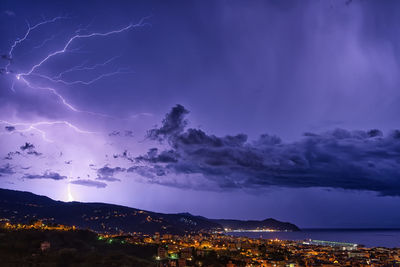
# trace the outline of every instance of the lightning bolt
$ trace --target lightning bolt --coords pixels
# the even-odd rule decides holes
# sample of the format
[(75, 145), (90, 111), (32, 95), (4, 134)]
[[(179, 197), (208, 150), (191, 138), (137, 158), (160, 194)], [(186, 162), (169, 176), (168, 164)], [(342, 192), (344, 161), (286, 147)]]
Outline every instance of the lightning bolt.
[[(74, 35), (67, 40), (61, 49), (49, 53), (38, 62), (32, 65), (28, 71), (19, 73), (15, 73), (9, 69), (15, 49), (25, 41), (26, 41), (32, 32), (40, 27), (57, 21), (63, 19), (68, 19), (64, 16), (60, 16), (52, 19), (42, 21), (32, 26), (27, 21), (28, 28), (24, 35), (13, 42), (8, 53), (10, 59), (5, 69), (7, 74), (14, 77), (12, 82), (11, 89), (14, 93), (17, 85), (21, 83), (31, 89), (38, 90), (43, 90), (47, 91), (55, 96), (65, 108), (73, 112), (85, 113), (110, 119), (118, 119), (109, 115), (79, 109), (72, 104), (53, 86), (42, 86), (33, 81), (32, 78), (40, 78), (45, 80), (54, 84), (61, 84), (69, 86), (78, 85), (90, 85), (102, 79), (115, 75), (133, 73), (131, 70), (119, 68), (115, 71), (101, 74), (89, 80), (67, 80), (63, 77), (69, 73), (87, 71), (92, 71), (106, 66), (116, 59), (121, 56), (116, 56), (109, 59), (104, 62), (91, 65), (87, 65), (87, 61), (81, 64), (61, 72), (57, 75), (51, 77), (37, 72), (39, 68), (51, 59), (59, 55), (81, 50), (78, 48), (70, 49), (71, 44), (81, 39), (105, 37), (122, 33), (140, 27), (150, 25), (144, 21), (149, 17), (142, 18), (138, 23), (132, 23), (120, 28), (106, 32), (94, 32), (83, 34), (82, 32), (87, 30), (88, 27), (76, 30)], [(70, 128), (79, 133), (86, 134), (92, 134), (96, 132), (84, 131), (67, 121), (46, 121), (27, 123), (13, 123), (5, 121), (0, 121), (0, 123), (6, 124), (17, 127), (22, 127), (22, 129), (17, 129), (11, 132), (5, 132), (1, 134), (17, 132), (23, 133), (31, 131), (37, 131), (45, 141), (51, 142), (53, 141), (47, 138), (47, 133), (40, 126), (62, 124)], [(55, 35), (44, 40), (37, 46), (32, 49), (40, 48), (53, 39)]]
[(132, 71), (124, 71), (123, 69), (119, 69), (116, 71), (99, 75), (96, 77), (92, 79), (87, 81), (81, 80), (70, 81), (66, 81), (62, 79), (55, 79), (45, 75), (37, 74), (31, 74), (32, 76), (36, 76), (50, 81), (56, 83), (61, 83), (65, 85), (73, 85), (77, 84), (86, 85), (90, 85), (100, 80), (101, 79), (119, 74), (124, 74), (135, 73)]
[(100, 32), (95, 32), (88, 34), (77, 34), (70, 38), (66, 43), (62, 49), (51, 53), (49, 54), (43, 59), (38, 63), (32, 66), (30, 70), (24, 73), (18, 74), (21, 76), (27, 76), (33, 73), (37, 68), (41, 66), (51, 58), (60, 54), (62, 54), (66, 52), (68, 48), (74, 40), (80, 39), (98, 37), (104, 37), (127, 31), (131, 29), (145, 26), (148, 24), (144, 22), (146, 18), (142, 18), (139, 22), (135, 24), (131, 23), (128, 25), (122, 28), (115, 30), (107, 32), (99, 33)]
[(53, 94), (58, 98), (59, 98), (62, 103), (69, 109), (72, 111), (77, 112), (84, 112), (80, 110), (79, 110), (67, 102), (67, 100), (53, 88), (49, 87), (43, 87), (35, 85), (33, 85), (23, 77), (17, 75), (16, 78), (21, 81), (27, 86), (32, 89), (40, 90), (44, 90), (49, 91)]
[[(49, 20), (44, 20), (32, 26), (27, 22), (28, 28), (24, 35), (13, 42), (8, 53), (8, 62), (5, 68), (5, 74), (12, 76), (12, 84), (11, 89), (14, 93), (17, 85), (21, 84), (33, 90), (44, 90), (50, 93), (56, 97), (64, 107), (72, 112), (86, 113), (92, 115), (115, 119), (114, 117), (104, 114), (81, 110), (69, 103), (65, 97), (57, 90), (55, 85), (60, 84), (68, 86), (79, 85), (89, 86), (95, 83), (102, 79), (116, 75), (134, 73), (130, 70), (120, 68), (114, 71), (100, 74), (91, 79), (85, 80), (66, 80), (65, 75), (75, 72), (90, 72), (106, 66), (118, 57), (114, 57), (104, 62), (91, 65), (87, 65), (86, 62), (63, 71), (57, 75), (50, 77), (39, 72), (40, 68), (50, 60), (58, 56), (76, 51), (81, 51), (80, 48), (71, 48), (71, 44), (83, 39), (98, 38), (105, 38), (109, 36), (115, 35), (148, 25), (145, 21), (148, 17), (143, 18), (137, 23), (131, 23), (123, 27), (106, 32), (95, 32), (87, 33), (90, 24), (85, 28), (78, 29), (73, 36), (69, 38), (59, 50), (47, 53), (41, 60), (31, 65), (27, 71), (16, 73), (9, 69), (12, 63), (14, 50), (28, 38), (32, 32), (40, 27), (66, 18), (67, 17), (56, 17)], [(61, 125), (71, 129), (80, 134), (96, 134), (96, 132), (86, 131), (71, 123), (63, 120), (51, 121), (25, 122), (12, 122), (0, 120), (0, 124), (7, 126), (13, 126), (14, 128), (6, 128), (7, 132), (1, 132), (0, 134), (24, 133), (34, 131), (39, 133), (45, 142), (54, 142), (47, 137), (46, 127), (49, 126)], [(42, 47), (55, 38), (55, 34), (49, 38), (45, 39), (38, 45), (32, 48), (37, 49)], [(68, 184), (67, 192), (69, 201), (74, 200), (71, 191), (70, 184)], [(39, 85), (37, 78), (47, 80)]]
[[(28, 87), (32, 89), (42, 90), (46, 90), (57, 97), (64, 106), (71, 111), (76, 112), (82, 112), (92, 115), (115, 119), (115, 117), (105, 114), (82, 110), (77, 108), (67, 101), (65, 97), (61, 94), (52, 86), (40, 86), (32, 82), (30, 78), (33, 77), (38, 77), (44, 79), (53, 83), (57, 83), (70, 86), (75, 85), (90, 85), (104, 78), (120, 74), (125, 74), (134, 73), (133, 71), (120, 68), (115, 71), (101, 74), (89, 80), (77, 80), (69, 81), (62, 79), (63, 75), (73, 72), (96, 70), (97, 68), (105, 66), (118, 57), (113, 57), (103, 63), (99, 63), (91, 66), (86, 66), (85, 63), (66, 70), (53, 77), (41, 74), (36, 72), (37, 69), (48, 61), (52, 57), (72, 51), (69, 47), (75, 40), (88, 38), (101, 37), (105, 37), (125, 32), (138, 27), (142, 27), (149, 24), (144, 21), (149, 17), (146, 17), (141, 19), (138, 23), (131, 23), (124, 27), (114, 30), (106, 32), (94, 32), (87, 34), (81, 34), (80, 32), (88, 28), (77, 30), (73, 36), (69, 39), (61, 49), (50, 53), (37, 63), (35, 64), (26, 72), (19, 73), (15, 74), (16, 81), (12, 83), (11, 89), (14, 93), (15, 91), (16, 82), (20, 81)], [(35, 29), (43, 25), (57, 21), (67, 17), (57, 17), (50, 20), (46, 20), (36, 24), (32, 27), (28, 25), (28, 29), (23, 37), (15, 41), (11, 47), (9, 53), (11, 58), (15, 48), (21, 43), (26, 40), (30, 33)], [(11, 60), (6, 67), (7, 74), (13, 73), (7, 68), (11, 64)], [(47, 42), (51, 38), (44, 40), (40, 46)]]
[(22, 126), (25, 128), (21, 129), (16, 129), (10, 132), (3, 132), (0, 134), (12, 134), (13, 132), (24, 133), (32, 131), (36, 131), (40, 133), (43, 139), (44, 140), (48, 142), (53, 142), (53, 141), (47, 138), (47, 133), (43, 130), (37, 127), (44, 126), (60, 125), (64, 125), (72, 129), (76, 132), (82, 134), (95, 134), (98, 132), (94, 132), (83, 130), (78, 127), (67, 121), (42, 121), (31, 123), (27, 123), (19, 122), (15, 123), (2, 120), (0, 120), (0, 124), (5, 124), (3, 125), (18, 127)]
[[(98, 116), (111, 119), (117, 119), (114, 117), (106, 114), (88, 111), (78, 109), (71, 104), (55, 89), (51, 87), (44, 87), (36, 85), (33, 85), (28, 81), (25, 78), (17, 76), (17, 80), (19, 80), (23, 82), (26, 86), (32, 89), (39, 90), (45, 90), (50, 92), (58, 98), (65, 107), (74, 112), (82, 113), (86, 113), (86, 114)], [(12, 90), (15, 91), (13, 88), (15, 86), (12, 86)]]
[(98, 68), (99, 67), (105, 66), (116, 59), (120, 57), (121, 56), (115, 56), (102, 63), (99, 63), (92, 66), (85, 66), (86, 62), (83, 62), (81, 65), (75, 66), (62, 72), (61, 72), (57, 75), (52, 78), (54, 79), (58, 79), (62, 78), (62, 76), (68, 73), (85, 70), (94, 70)]
[[(62, 19), (67, 19), (67, 17), (63, 16), (59, 16), (52, 19), (42, 21), (36, 24), (31, 27), (29, 22), (27, 21), (26, 21), (28, 28), (23, 37), (16, 39), (13, 44), (12, 44), (8, 53), (9, 57), (12, 58), (13, 58), (13, 52), (16, 47), (27, 39), (31, 32), (37, 28), (44, 25), (55, 22)], [(8, 69), (9, 65), (10, 67), (11, 61), (6, 65), (6, 69), (7, 73), (9, 71)]]
[[(73, 196), (71, 192), (71, 188), (70, 183), (68, 183), (67, 188), (67, 192), (68, 200), (66, 201), (70, 202), (74, 201), (74, 200)], [(70, 178), (69, 180), (71, 180)]]

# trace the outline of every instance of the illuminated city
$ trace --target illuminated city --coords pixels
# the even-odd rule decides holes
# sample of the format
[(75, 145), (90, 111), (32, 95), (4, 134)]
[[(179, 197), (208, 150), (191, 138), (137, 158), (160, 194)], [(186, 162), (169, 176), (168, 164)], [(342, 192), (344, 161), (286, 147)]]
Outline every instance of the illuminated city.
[[(235, 237), (220, 233), (204, 233), (184, 235), (161, 234), (157, 232), (153, 235), (139, 234), (123, 234), (117, 235), (97, 234), (97, 241), (108, 245), (131, 246), (141, 246), (151, 248), (154, 254), (149, 261), (153, 261), (152, 266), (225, 266), (229, 267), (240, 266), (332, 266), (398, 266), (400, 262), (400, 249), (372, 248), (367, 248), (356, 244), (324, 241), (316, 240), (288, 241), (276, 239), (258, 239), (242, 237)], [(2, 224), (2, 229), (9, 231), (25, 231), (29, 230), (42, 231), (82, 231), (75, 228), (61, 225), (53, 226), (48, 226), (39, 221), (31, 225), (14, 225), (7, 222)], [(51, 242), (43, 240), (36, 249), (48, 254), (51, 247)]]

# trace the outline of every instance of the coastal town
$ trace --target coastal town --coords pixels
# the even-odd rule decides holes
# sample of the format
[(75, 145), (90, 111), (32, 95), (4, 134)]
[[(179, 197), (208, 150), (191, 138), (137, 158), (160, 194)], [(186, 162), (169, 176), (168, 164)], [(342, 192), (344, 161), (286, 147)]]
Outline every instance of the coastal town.
[(180, 236), (175, 236), (167, 234), (160, 236), (157, 232), (154, 236), (140, 237), (133, 237), (127, 238), (127, 241), (135, 243), (158, 244), (158, 249), (156, 258), (159, 262), (159, 266), (176, 266), (180, 267), (189, 266), (213, 266), (212, 261), (218, 262), (218, 258), (228, 260), (227, 267), (242, 266), (261, 266), (265, 267), (274, 266), (391, 266), (400, 266), (400, 248), (396, 249), (380, 248), (366, 248), (355, 244), (314, 240), (294, 241), (289, 241), (274, 239), (258, 239), (242, 237), (237, 237), (221, 234), (203, 234)]
[[(96, 233), (92, 231), (79, 229), (73, 226), (53, 225), (46, 225), (41, 220), (29, 225), (23, 224), (13, 224), (2, 221), (1, 226), (2, 235), (13, 233), (27, 233), (31, 234), (35, 232), (50, 234), (68, 233), (86, 235), (90, 232), (94, 239), (91, 251), (97, 246), (109, 247), (111, 251), (120, 248), (121, 250), (133, 247), (140, 250), (147, 251), (148, 266), (169, 266), (174, 267), (197, 266), (224, 266), (228, 267), (243, 266), (260, 266), (264, 267), (275, 266), (392, 266), (400, 266), (400, 248), (385, 248), (381, 247), (369, 248), (357, 244), (315, 240), (309, 240), (289, 241), (285, 240), (239, 237), (235, 237), (225, 233), (194, 233), (183, 235), (161, 234), (156, 232), (152, 235), (136, 233), (123, 233), (116, 235)], [(37, 252), (43, 257), (64, 249), (52, 244), (51, 238), (41, 240), (36, 245)], [(127, 267), (136, 265), (123, 265)], [(79, 253), (78, 249), (75, 253)]]

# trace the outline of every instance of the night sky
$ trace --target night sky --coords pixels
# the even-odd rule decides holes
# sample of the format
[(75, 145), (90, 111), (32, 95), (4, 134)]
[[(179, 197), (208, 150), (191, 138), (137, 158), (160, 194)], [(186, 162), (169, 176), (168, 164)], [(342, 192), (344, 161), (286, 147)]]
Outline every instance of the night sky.
[(301, 227), (400, 227), (400, 102), (400, 2), (363, 0), (260, 1), (12, 1), (0, 0), (0, 187), (28, 191), (64, 201), (104, 202), (161, 212), (187, 212), (212, 218), (258, 219), (273, 218), (294, 223)]

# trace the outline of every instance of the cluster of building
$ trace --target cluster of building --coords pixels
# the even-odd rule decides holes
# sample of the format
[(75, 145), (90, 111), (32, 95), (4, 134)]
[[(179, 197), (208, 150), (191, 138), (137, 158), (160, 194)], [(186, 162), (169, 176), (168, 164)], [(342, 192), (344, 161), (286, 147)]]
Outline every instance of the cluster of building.
[[(123, 244), (148, 245), (156, 247), (157, 251), (153, 261), (159, 266), (183, 267), (190, 266), (219, 266), (224, 265), (228, 267), (245, 266), (259, 266), (263, 267), (282, 266), (288, 267), (303, 266), (400, 266), (400, 248), (389, 249), (380, 247), (368, 248), (354, 244), (316, 240), (292, 241), (273, 239), (237, 237), (216, 233), (202, 233), (182, 235), (162, 234), (156, 233), (152, 235), (139, 234), (121, 235), (112, 235), (98, 234), (98, 239), (111, 244), (117, 242)], [(77, 230), (74, 226), (54, 225), (46, 225), (41, 220), (29, 225), (21, 224), (13, 224), (3, 219), (0, 224), (3, 228), (11, 230), (30, 229), (65, 231)], [(49, 250), (50, 242), (42, 242), (41, 251)]]
[(12, 230), (33, 229), (49, 230), (64, 231), (76, 230), (76, 226), (70, 226), (55, 224), (46, 224), (42, 222), (44, 221), (38, 220), (36, 221), (31, 224), (23, 224), (19, 223), (17, 224), (13, 224), (11, 223), (7, 220), (2, 219), (1, 221), (0, 219), (0, 227), (5, 229)]
[(159, 247), (155, 258), (159, 266), (174, 266), (178, 267), (193, 266), (209, 266), (211, 262), (226, 262), (226, 267), (245, 266), (325, 266), (400, 266), (400, 248), (396, 249), (379, 248), (366, 248), (355, 244), (314, 240), (308, 240), (300, 242), (296, 241), (257, 239), (241, 237), (236, 237), (219, 234), (200, 234), (180, 236), (167, 234), (161, 235), (157, 233), (153, 236), (133, 236), (126, 238), (127, 242), (138, 244), (155, 244)]

